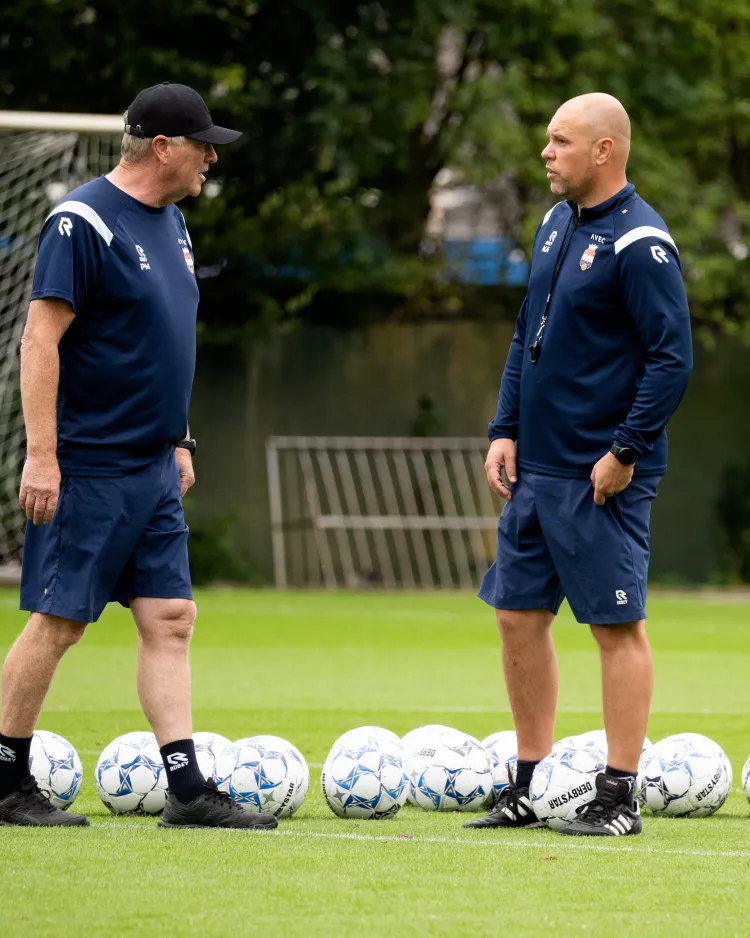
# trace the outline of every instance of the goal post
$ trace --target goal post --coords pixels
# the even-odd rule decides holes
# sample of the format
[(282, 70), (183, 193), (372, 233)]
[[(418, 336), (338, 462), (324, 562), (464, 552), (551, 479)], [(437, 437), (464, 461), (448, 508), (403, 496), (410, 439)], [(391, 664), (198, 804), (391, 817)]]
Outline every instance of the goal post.
[(497, 519), (503, 503), (488, 489), (483, 468), (488, 444), (484, 438), (324, 437), (278, 436), (267, 439), (266, 451), (275, 582), (278, 588), (295, 587), (417, 589), (475, 589), (495, 555)]
[(52, 206), (68, 192), (85, 182), (111, 170), (118, 161), (124, 124), (122, 116), (12, 111), (2, 110), (0, 114), (0, 565), (16, 564), (21, 554), (26, 519), (18, 505), (18, 488), (25, 450), (25, 436), (20, 400), (19, 377), (19, 348), (30, 297), (39, 231)]

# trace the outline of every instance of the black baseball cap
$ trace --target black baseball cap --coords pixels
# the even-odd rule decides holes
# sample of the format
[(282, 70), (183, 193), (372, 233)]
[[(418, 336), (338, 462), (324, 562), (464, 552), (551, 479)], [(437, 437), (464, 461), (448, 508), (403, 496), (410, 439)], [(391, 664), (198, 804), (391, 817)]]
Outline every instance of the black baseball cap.
[(212, 144), (223, 144), (233, 142), (241, 136), (241, 132), (214, 125), (208, 108), (202, 97), (193, 89), (183, 84), (164, 82), (142, 90), (128, 108), (125, 132), (140, 138), (150, 138), (160, 135), (170, 137), (185, 136), (195, 140)]

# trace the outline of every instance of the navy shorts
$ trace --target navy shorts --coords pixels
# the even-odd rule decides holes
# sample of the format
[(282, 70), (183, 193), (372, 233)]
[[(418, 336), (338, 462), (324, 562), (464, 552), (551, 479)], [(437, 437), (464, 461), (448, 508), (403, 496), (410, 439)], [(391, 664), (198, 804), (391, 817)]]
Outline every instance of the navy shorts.
[(512, 489), (512, 499), (506, 503), (499, 520), (496, 559), (484, 578), (479, 593), (480, 598), (495, 608), (513, 610), (548, 609), (556, 614), (565, 597), (578, 621), (589, 624), (620, 624), (644, 618), (649, 556), (649, 530), (651, 503), (656, 496), (660, 477), (635, 477), (624, 491), (608, 499), (602, 507), (595, 505), (591, 480), (563, 478), (523, 472)]
[(130, 599), (139, 597), (192, 598), (187, 546), (188, 536), (180, 495), (179, 471), (173, 448), (142, 469), (116, 477), (63, 476), (57, 509), (49, 526), (27, 524), (23, 555), (20, 609), (87, 622), (95, 622), (108, 602), (117, 601), (127, 606)]

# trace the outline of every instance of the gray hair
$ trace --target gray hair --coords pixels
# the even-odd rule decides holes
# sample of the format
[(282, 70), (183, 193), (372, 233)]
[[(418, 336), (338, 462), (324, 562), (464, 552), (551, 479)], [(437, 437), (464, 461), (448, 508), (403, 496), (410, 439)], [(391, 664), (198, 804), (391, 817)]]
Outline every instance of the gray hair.
[[(121, 148), (122, 159), (131, 164), (137, 164), (143, 162), (147, 159), (150, 152), (153, 138), (139, 138), (129, 133), (125, 132), (122, 139)], [(185, 144), (186, 136), (166, 137), (168, 143), (175, 146), (180, 146)], [(128, 122), (128, 112), (126, 111), (123, 116), (126, 125)]]

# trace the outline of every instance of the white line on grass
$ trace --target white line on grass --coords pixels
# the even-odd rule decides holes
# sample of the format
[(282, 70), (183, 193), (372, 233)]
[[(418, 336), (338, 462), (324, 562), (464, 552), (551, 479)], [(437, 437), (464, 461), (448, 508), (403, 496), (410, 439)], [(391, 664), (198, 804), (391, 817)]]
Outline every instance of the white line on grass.
[(268, 835), (273, 836), (348, 840), (370, 842), (423, 843), (485, 848), (535, 850), (577, 850), (601, 852), (627, 852), (641, 854), (737, 858), (750, 859), (750, 851), (731, 851), (664, 849), (647, 846), (616, 846), (608, 847), (598, 844), (557, 841), (552, 845), (549, 840), (539, 844), (499, 841), (467, 840), (459, 838), (447, 838), (404, 835), (381, 836), (346, 833), (336, 833), (292, 831), (277, 831)]

